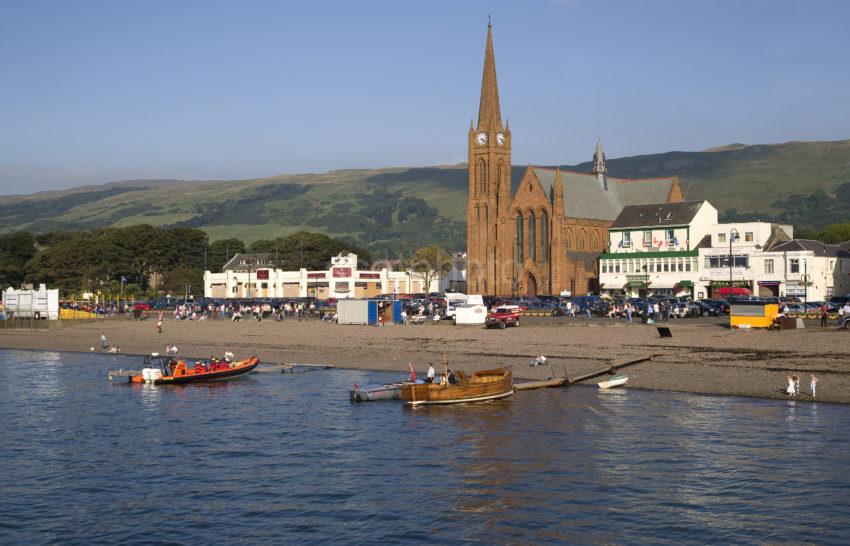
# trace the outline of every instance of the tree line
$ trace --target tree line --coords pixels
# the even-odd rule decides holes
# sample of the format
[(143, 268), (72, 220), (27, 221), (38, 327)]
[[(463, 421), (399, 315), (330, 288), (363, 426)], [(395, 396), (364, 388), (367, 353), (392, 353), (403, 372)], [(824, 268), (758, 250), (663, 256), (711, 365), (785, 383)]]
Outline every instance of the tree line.
[(203, 293), (203, 270), (220, 271), (226, 262), (237, 253), (252, 252), (267, 252), (275, 254), (279, 266), (285, 269), (326, 269), (331, 256), (344, 252), (356, 252), (363, 268), (372, 262), (368, 251), (352, 243), (317, 233), (301, 232), (275, 239), (260, 239), (247, 246), (242, 240), (232, 238), (210, 242), (207, 234), (202, 230), (190, 227), (158, 227), (142, 224), (133, 226), (101, 228), (89, 230), (56, 231), (39, 234), (17, 231), (0, 236), (0, 287), (19, 287), (22, 283), (47, 284), (49, 288), (59, 288), (62, 297), (75, 297), (85, 292), (101, 293), (107, 296), (117, 296), (123, 287), (125, 295), (150, 298), (171, 294), (179, 297), (190, 285), (195, 294)]

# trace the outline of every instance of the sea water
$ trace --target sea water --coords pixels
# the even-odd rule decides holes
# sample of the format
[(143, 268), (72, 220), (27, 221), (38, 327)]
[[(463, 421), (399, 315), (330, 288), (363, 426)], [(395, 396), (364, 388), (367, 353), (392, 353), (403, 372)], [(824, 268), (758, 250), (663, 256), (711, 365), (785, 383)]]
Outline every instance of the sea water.
[(0, 351), (0, 544), (192, 543), (286, 544), (377, 543), (663, 543), (848, 543), (850, 534), (850, 406), (705, 396), (626, 389), (600, 391), (589, 386), (519, 392), (512, 399), (478, 404), (408, 409), (398, 402), (350, 403), (346, 392), (353, 385), (398, 380), (405, 375), (337, 369), (296, 374), (258, 373), (227, 383), (159, 387), (108, 383), (106, 369), (140, 367), (139, 358), (117, 355)]

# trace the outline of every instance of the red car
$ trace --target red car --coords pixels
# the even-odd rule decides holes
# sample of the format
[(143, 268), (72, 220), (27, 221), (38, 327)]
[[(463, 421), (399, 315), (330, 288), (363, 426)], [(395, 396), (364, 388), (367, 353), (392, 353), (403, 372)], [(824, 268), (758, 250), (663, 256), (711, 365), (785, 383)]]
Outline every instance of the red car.
[(516, 305), (503, 305), (495, 308), (486, 318), (485, 325), (488, 328), (496, 327), (503, 329), (509, 326), (519, 326), (520, 322), (520, 318), (522, 313), (520, 307)]
[(146, 302), (136, 302), (134, 305), (134, 309), (139, 310), (149, 311), (152, 308), (150, 303)]

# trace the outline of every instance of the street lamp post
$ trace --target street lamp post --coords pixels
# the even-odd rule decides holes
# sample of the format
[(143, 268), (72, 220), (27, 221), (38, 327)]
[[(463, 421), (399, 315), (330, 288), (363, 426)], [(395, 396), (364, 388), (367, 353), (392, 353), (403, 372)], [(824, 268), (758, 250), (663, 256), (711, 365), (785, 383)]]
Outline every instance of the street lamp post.
[(808, 281), (807, 266), (807, 262), (805, 258), (803, 258), (804, 271), (803, 275), (804, 287), (804, 299), (803, 304), (807, 303), (807, 293)]
[(731, 228), (729, 235), (729, 254), (728, 258), (729, 262), (729, 296), (731, 297), (733, 290), (733, 268), (734, 262), (732, 253), (732, 249), (733, 241), (739, 240), (739, 233), (735, 228)]
[(299, 247), (300, 252), (299, 265), (299, 269), (303, 269), (303, 241), (299, 241), (298, 245)]

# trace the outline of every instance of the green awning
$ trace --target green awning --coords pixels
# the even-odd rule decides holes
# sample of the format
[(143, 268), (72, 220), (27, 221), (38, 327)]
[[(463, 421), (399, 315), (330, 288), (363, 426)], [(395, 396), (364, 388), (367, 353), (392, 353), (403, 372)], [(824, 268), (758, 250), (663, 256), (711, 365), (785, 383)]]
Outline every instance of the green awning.
[(683, 280), (676, 283), (682, 288), (693, 288), (694, 285), (692, 281), (688, 280)]
[(636, 288), (640, 289), (648, 287), (645, 281), (630, 281), (626, 283), (626, 286), (630, 288)]

